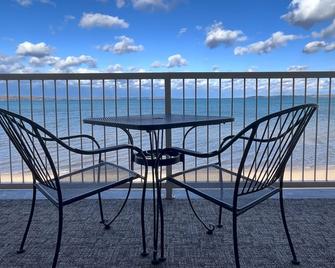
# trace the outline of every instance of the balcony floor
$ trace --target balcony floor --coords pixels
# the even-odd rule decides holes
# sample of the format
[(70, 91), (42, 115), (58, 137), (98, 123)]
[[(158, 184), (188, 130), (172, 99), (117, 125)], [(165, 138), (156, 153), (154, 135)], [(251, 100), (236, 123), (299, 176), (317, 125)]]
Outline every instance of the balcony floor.
[[(150, 267), (150, 257), (144, 258), (140, 257), (141, 247), (139, 218), (140, 199), (130, 200), (123, 213), (109, 230), (104, 230), (99, 222), (98, 205), (96, 200), (85, 200), (65, 208), (64, 219), (63, 239), (58, 263), (60, 267)], [(166, 241), (166, 249), (167, 261), (157, 267), (234, 267), (231, 216), (229, 212), (224, 213), (223, 228), (215, 230), (212, 236), (206, 234), (204, 230), (196, 220), (189, 207), (186, 200), (180, 199), (164, 200), (165, 211)], [(30, 200), (0, 200), (0, 267), (47, 267), (51, 265), (56, 240), (57, 220), (57, 211), (47, 200), (37, 200), (34, 218), (26, 244), (26, 252), (20, 255), (16, 254), (25, 226), (30, 208)], [(335, 199), (324, 199), (289, 199), (285, 201), (288, 222), (291, 233), (301, 265), (298, 267), (334, 267), (335, 259)], [(265, 202), (238, 218), (240, 257), (242, 267), (292, 267), (290, 263), (291, 257), (280, 216), (278, 200), (272, 199)], [(206, 219), (212, 222), (216, 222), (218, 209), (202, 200), (195, 200), (195, 205)], [(152, 218), (151, 202), (147, 202), (147, 239), (150, 252), (152, 243), (151, 216)], [(105, 200), (106, 215), (115, 212), (121, 200)]]

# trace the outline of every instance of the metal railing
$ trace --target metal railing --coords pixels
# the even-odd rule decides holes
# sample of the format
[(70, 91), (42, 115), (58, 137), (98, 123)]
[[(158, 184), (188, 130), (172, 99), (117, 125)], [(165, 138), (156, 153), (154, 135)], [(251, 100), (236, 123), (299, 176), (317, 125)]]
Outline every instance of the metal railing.
[[(95, 136), (103, 146), (127, 142), (127, 137), (117, 130), (104, 127), (93, 127), (82, 123), (83, 118), (97, 116), (116, 116), (138, 114), (176, 113), (181, 114), (225, 115), (235, 117), (235, 122), (228, 125), (198, 128), (190, 136), (186, 146), (201, 151), (207, 151), (217, 147), (220, 139), (238, 131), (259, 117), (281, 109), (304, 103), (313, 102), (319, 104), (318, 110), (299, 143), (288, 165), (285, 181), (293, 186), (335, 186), (335, 101), (334, 90), (335, 72), (246, 72), (226, 73), (216, 72), (184, 73), (132, 73), (62, 74), (0, 74), (0, 107), (5, 108), (31, 118), (59, 136), (87, 133)], [(31, 182), (31, 177), (24, 164), (17, 155), (15, 149), (0, 129), (0, 187), (24, 187)], [(67, 172), (66, 166), (76, 164), (82, 166), (86, 160), (70, 154), (59, 158), (59, 147), (53, 148), (57, 159), (59, 172)], [(185, 129), (176, 129), (166, 132), (165, 141), (166, 146), (181, 146), (181, 137), (185, 133)], [(145, 149), (149, 147), (147, 134), (133, 131), (135, 144)], [(237, 167), (234, 152), (242, 148), (232, 148), (223, 161), (233, 169)], [(118, 163), (126, 163), (129, 156), (117, 154), (111, 157)], [(187, 165), (201, 165), (202, 161), (194, 159)], [(181, 169), (177, 164), (173, 170)], [(85, 146), (81, 140), (79, 146)], [(172, 172), (172, 166), (166, 172)]]

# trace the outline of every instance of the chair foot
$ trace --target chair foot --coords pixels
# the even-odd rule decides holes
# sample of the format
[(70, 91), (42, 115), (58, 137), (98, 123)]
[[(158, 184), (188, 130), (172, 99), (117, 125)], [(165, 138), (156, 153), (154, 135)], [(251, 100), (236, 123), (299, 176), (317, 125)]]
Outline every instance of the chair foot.
[(105, 225), (104, 228), (105, 230), (109, 230), (110, 229), (110, 225)]
[(21, 254), (25, 252), (25, 249), (19, 249), (21, 250), (17, 250), (17, 254)]
[(154, 259), (150, 262), (154, 265), (158, 265), (160, 262), (158, 259)]
[(224, 226), (221, 224), (216, 225), (217, 228), (222, 228)]
[(160, 257), (159, 260), (159, 262), (165, 262), (166, 261), (166, 257)]
[(292, 260), (291, 263), (294, 265), (300, 265), (300, 262), (296, 260)]
[(141, 255), (143, 257), (145, 257), (149, 255), (149, 253), (147, 252), (142, 252)]
[(213, 234), (213, 230), (207, 230), (207, 232), (205, 232), (209, 235), (212, 235)]

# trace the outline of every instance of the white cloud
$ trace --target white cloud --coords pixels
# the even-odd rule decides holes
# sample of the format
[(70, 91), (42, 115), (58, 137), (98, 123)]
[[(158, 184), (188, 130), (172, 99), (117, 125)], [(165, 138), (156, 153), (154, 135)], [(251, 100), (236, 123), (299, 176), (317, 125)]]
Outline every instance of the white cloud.
[(51, 5), (55, 7), (56, 5), (56, 3), (50, 0), (38, 0), (41, 2), (39, 3), (47, 4)]
[(289, 66), (287, 69), (287, 71), (305, 71), (309, 68), (308, 67), (307, 65), (291, 65), (293, 66)]
[(129, 24), (125, 21), (124, 20), (117, 17), (112, 16), (99, 13), (83, 13), (83, 15), (80, 21), (79, 26), (83, 28), (105, 27), (108, 28), (128, 28)]
[(178, 33), (178, 36), (180, 36), (187, 32), (187, 28), (185, 27), (184, 27), (180, 29)]
[(200, 31), (204, 28), (200, 25), (196, 25), (195, 29), (199, 31)]
[(61, 59), (59, 57), (51, 56), (46, 56), (44, 57), (31, 57), (29, 61), (29, 64), (35, 67), (40, 67), (45, 65), (49, 65), (51, 66), (55, 64), (57, 64), (55, 63)]
[(303, 52), (309, 54), (317, 52), (321, 50), (323, 50), (326, 52), (330, 52), (335, 50), (335, 42), (329, 43), (328, 43), (324, 41), (314, 41), (306, 44), (303, 50)]
[[(16, 0), (16, 2), (20, 5), (24, 7), (27, 7), (33, 4), (33, 0)], [(50, 0), (35, 0), (36, 3), (36, 1), (43, 4), (48, 4), (54, 6), (56, 6), (55, 2), (54, 2)]]
[(186, 58), (185, 60), (180, 54), (176, 54), (174, 55), (173, 55), (169, 57), (168, 58), (168, 62), (166, 66), (166, 67), (170, 68), (177, 67), (186, 66), (187, 64)]
[(0, 53), (0, 73), (23, 73), (32, 72), (32, 69), (28, 67), (21, 63), (21, 57), (15, 56), (9, 56), (1, 55)]
[(186, 66), (187, 64), (187, 62), (185, 58), (183, 58), (180, 54), (176, 54), (168, 57), (168, 59), (167, 63), (163, 63), (157, 60), (152, 63), (151, 63), (150, 67), (155, 68), (159, 68), (164, 67), (169, 68)]
[(152, 11), (161, 9), (162, 10), (168, 10), (170, 7), (166, 1), (162, 0), (132, 0), (132, 4), (135, 9), (143, 10), (147, 10)]
[(272, 36), (264, 41), (259, 41), (251, 44), (245, 47), (236, 47), (234, 50), (234, 54), (237, 55), (242, 55), (250, 53), (254, 53), (259, 54), (268, 53), (274, 49), (278, 47), (283, 46), (287, 44), (287, 42), (301, 38), (301, 36), (293, 35), (286, 35), (281, 32), (276, 32), (272, 34)]
[(71, 15), (65, 15), (64, 18), (64, 22), (66, 23), (70, 21), (75, 19), (75, 16)]
[(150, 66), (154, 68), (159, 68), (165, 66), (159, 61), (154, 61)]
[(52, 48), (43, 42), (35, 44), (26, 41), (20, 44), (19, 44), (16, 50), (16, 54), (23, 56), (43, 57), (46, 56), (50, 55)]
[(119, 41), (117, 43), (113, 44), (108, 44), (100, 46), (97, 46), (98, 49), (107, 52), (112, 52), (115, 54), (123, 54), (132, 52), (136, 52), (143, 51), (144, 49), (143, 45), (137, 45), (135, 44), (133, 39), (126, 36), (119, 36), (115, 38)]
[(61, 71), (65, 71), (65, 72), (69, 71), (69, 68), (74, 67), (80, 66), (80, 65), (84, 64), (92, 68), (96, 67), (96, 61), (93, 57), (86, 55), (80, 55), (79, 57), (73, 56), (69, 56), (65, 58), (61, 58), (56, 61), (53, 65), (54, 68)]
[(332, 23), (327, 27), (326, 28), (321, 30), (318, 34), (318, 32), (313, 32), (312, 35), (314, 38), (322, 38), (335, 37), (335, 18)]
[(303, 52), (308, 54), (313, 53), (318, 51), (326, 46), (326, 42), (322, 41), (312, 41), (314, 42), (310, 42), (306, 44), (303, 50)]
[(237, 41), (244, 41), (246, 38), (242, 31), (238, 30), (228, 30), (224, 29), (222, 24), (220, 21), (219, 23), (215, 23), (211, 26), (207, 32), (205, 43), (207, 47), (212, 48), (214, 48), (222, 44), (224, 44), (228, 45), (233, 43)]
[(281, 18), (287, 21), (292, 24), (300, 26), (307, 28), (318, 22), (331, 18), (335, 16), (335, 0), (292, 0), (289, 6), (291, 10), (286, 14), (282, 15)]
[(16, 2), (20, 5), (24, 7), (30, 6), (32, 4), (32, 0), (16, 0)]
[(99, 73), (100, 71), (96, 69), (93, 69), (81, 67), (75, 70), (76, 73)]
[(106, 72), (117, 73), (123, 72), (123, 67), (119, 64), (115, 64), (113, 65), (109, 65), (106, 70)]
[(126, 2), (125, 0), (116, 0), (116, 6), (119, 8), (123, 8), (121, 7), (125, 6)]

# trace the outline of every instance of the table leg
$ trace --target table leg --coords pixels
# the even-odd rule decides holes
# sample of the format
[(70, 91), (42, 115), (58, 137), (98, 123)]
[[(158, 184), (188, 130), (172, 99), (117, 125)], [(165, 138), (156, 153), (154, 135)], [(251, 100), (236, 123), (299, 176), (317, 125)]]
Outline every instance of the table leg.
[[(160, 168), (153, 165), (152, 168), (152, 174), (153, 196), (153, 255), (152, 264), (158, 264), (165, 260), (164, 253), (164, 247), (163, 212), (161, 193), (161, 185), (159, 181), (161, 175)], [(160, 134), (161, 134), (159, 130), (155, 131), (148, 131), (150, 140), (150, 146), (151, 158), (153, 162), (156, 157), (159, 153), (160, 143)], [(161, 247), (160, 257), (158, 260), (158, 242), (159, 226), (161, 233), (160, 237)], [(162, 139), (163, 137), (163, 131), (162, 133)]]

